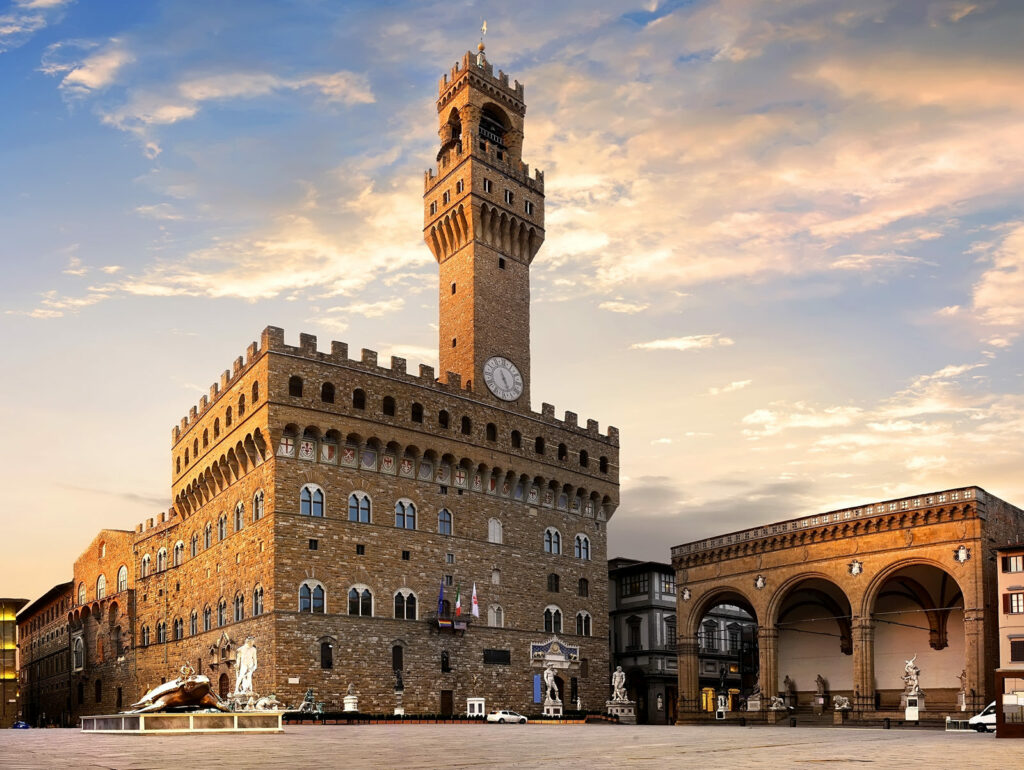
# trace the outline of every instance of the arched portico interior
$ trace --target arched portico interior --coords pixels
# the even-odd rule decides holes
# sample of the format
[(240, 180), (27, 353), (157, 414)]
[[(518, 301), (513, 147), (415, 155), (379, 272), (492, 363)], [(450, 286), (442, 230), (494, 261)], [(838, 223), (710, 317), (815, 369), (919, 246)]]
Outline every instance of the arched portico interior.
[(692, 617), (692, 631), (695, 638), (696, 666), (693, 680), (700, 695), (695, 708), (702, 711), (715, 710), (717, 696), (723, 685), (728, 697), (728, 710), (737, 710), (751, 691), (758, 678), (759, 660), (757, 624), (757, 613), (750, 601), (739, 592), (726, 590), (717, 592), (703, 600)]
[(875, 590), (866, 599), (874, 629), (873, 650), (873, 685), (876, 707), (885, 710), (899, 709), (904, 683), (902, 679), (907, 661), (915, 658), (915, 664), (920, 670), (920, 687), (925, 693), (929, 710), (955, 708), (961, 672), (972, 668), (966, 658), (964, 596), (956, 580), (945, 570), (929, 564), (911, 564), (893, 569), (880, 580)]
[(820, 577), (799, 578), (781, 588), (773, 607), (777, 637), (777, 680), (768, 694), (787, 693), (786, 677), (792, 682), (797, 705), (811, 705), (817, 690), (817, 677), (824, 678), (826, 694), (851, 696), (855, 686), (854, 675), (851, 603), (842, 589), (830, 580)]

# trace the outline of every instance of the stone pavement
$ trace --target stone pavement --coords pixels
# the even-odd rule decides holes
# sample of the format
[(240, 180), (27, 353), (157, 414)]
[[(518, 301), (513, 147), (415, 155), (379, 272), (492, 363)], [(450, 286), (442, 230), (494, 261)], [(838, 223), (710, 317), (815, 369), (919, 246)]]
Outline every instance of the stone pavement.
[(0, 730), (0, 768), (73, 768), (77, 770), (147, 768), (212, 768), (216, 770), (262, 767), (299, 768), (491, 768), (662, 768), (685, 767), (782, 768), (875, 766), (881, 768), (995, 768), (1024, 766), (1024, 741), (998, 740), (991, 734), (860, 729), (706, 726), (671, 726), (417, 725), (403, 726), (291, 726), (279, 735), (202, 735), (174, 737), (86, 735), (76, 730)]

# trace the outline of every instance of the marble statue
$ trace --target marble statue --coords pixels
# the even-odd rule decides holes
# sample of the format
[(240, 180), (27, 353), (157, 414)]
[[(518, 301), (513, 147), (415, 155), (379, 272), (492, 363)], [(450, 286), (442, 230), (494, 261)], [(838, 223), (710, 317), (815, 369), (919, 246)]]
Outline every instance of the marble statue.
[(791, 678), (787, 675), (784, 680), (784, 689), (787, 694), (795, 693), (795, 684)]
[(226, 712), (230, 710), (212, 690), (209, 678), (203, 675), (197, 675), (192, 667), (187, 664), (181, 667), (179, 677), (150, 690), (136, 703), (132, 705), (127, 713), (145, 713), (163, 711), (173, 708), (189, 708), (195, 710), (211, 708)]
[(260, 711), (278, 710), (279, 709), (284, 708), (284, 704), (277, 700), (276, 693), (269, 694), (271, 695), (260, 697), (254, 704), (254, 709)]
[(967, 692), (967, 678), (966, 669), (963, 669), (960, 675), (957, 677), (960, 681), (960, 692), (965, 693)]
[(612, 675), (612, 682), (613, 691), (612, 700), (618, 702), (625, 702), (629, 700), (625, 690), (625, 683), (626, 677), (620, 665)]
[(558, 696), (558, 693), (554, 670), (553, 666), (549, 664), (544, 671), (543, 678), (546, 688), (546, 699), (555, 702), (561, 702)]
[(833, 704), (834, 710), (840, 711), (849, 710), (851, 709), (850, 699), (845, 696), (837, 695), (833, 697)]
[(920, 669), (915, 665), (916, 655), (911, 659), (905, 662), (904, 674), (902, 678), (906, 687), (906, 693), (912, 695), (917, 695), (921, 693), (919, 682)]
[(236, 650), (236, 681), (234, 695), (253, 694), (252, 678), (257, 666), (257, 651), (254, 643), (255, 637), (249, 636), (245, 638), (245, 643)]
[[(355, 692), (354, 683), (349, 683), (346, 694), (351, 696), (356, 694)], [(311, 688), (307, 693), (307, 698), (313, 694)]]
[(783, 711), (787, 710), (787, 706), (782, 698), (778, 696), (771, 696), (768, 708), (771, 711)]
[(664, 710), (664, 703), (662, 694), (658, 692), (656, 700), (656, 707), (658, 711)]
[(817, 696), (823, 696), (826, 691), (826, 682), (822, 676), (819, 673), (816, 677)]
[(577, 711), (583, 711), (583, 706), (581, 697), (578, 696), (576, 700), (576, 707)]

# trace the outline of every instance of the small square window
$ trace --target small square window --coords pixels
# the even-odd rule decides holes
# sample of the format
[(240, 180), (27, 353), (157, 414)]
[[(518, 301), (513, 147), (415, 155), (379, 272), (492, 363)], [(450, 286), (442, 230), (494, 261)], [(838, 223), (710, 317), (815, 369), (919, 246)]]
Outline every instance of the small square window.
[(406, 550), (402, 550), (402, 560), (410, 561), (410, 551)]
[(499, 269), (503, 269), (502, 270), (506, 269), (506, 262), (504, 258), (503, 257), (499, 257), (498, 264)]
[(534, 211), (534, 207), (531, 201), (528, 200), (524, 202), (525, 213), (528, 215), (533, 215)]
[(454, 584), (454, 580), (453, 576), (449, 574), (444, 576), (445, 585), (447, 586), (451, 586)]
[(456, 192), (458, 193), (462, 193), (464, 189), (464, 183), (462, 180), (458, 180), (456, 184)]
[(318, 550), (318, 539), (309, 539), (308, 544), (309, 550)]
[(365, 555), (365, 545), (363, 544), (357, 544), (356, 547), (356, 554), (359, 555)]
[(450, 199), (451, 195), (449, 191), (445, 191), (443, 194), (443, 202), (446, 206), (450, 201)]
[(514, 193), (510, 190), (506, 189), (504, 192), (504, 200), (506, 204), (512, 204), (514, 201)]
[(490, 179), (484, 179), (483, 182), (484, 192), (489, 194), (492, 190), (492, 184)]
[(454, 281), (451, 285), (451, 293), (452, 295), (456, 294), (456, 284)]
[(454, 564), (455, 562), (455, 555), (452, 553), (447, 553), (446, 556), (446, 563), (449, 564)]
[(430, 214), (433, 215), (437, 213), (437, 202), (435, 201), (430, 203)]
[(446, 495), (447, 495), (448, 491), (448, 487), (443, 485), (439, 486), (439, 494)]

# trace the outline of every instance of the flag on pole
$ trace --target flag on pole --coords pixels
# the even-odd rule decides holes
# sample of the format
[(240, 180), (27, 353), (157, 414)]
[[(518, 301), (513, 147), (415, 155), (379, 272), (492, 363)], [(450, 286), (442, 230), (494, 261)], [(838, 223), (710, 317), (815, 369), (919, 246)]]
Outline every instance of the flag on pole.
[(444, 583), (443, 578), (440, 584), (439, 598), (438, 601), (438, 618), (441, 618), (443, 614), (444, 594)]
[(455, 606), (455, 616), (457, 617), (461, 616), (461, 584), (457, 588), (457, 592)]
[(475, 582), (474, 581), (473, 588), (471, 604), (471, 612), (473, 617), (479, 617), (479, 608), (477, 595)]

